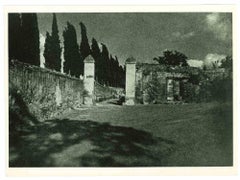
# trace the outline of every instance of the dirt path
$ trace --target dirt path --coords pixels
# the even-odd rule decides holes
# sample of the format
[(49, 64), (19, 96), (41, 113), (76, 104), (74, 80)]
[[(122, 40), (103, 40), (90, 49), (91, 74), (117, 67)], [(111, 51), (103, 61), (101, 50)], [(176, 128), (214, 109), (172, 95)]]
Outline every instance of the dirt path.
[(46, 121), (33, 129), (30, 133), (24, 134), (12, 140), (10, 146), (10, 166), (31, 167), (74, 167), (89, 166), (93, 167), (138, 166), (195, 166), (218, 165), (231, 165), (232, 161), (231, 107), (227, 105), (209, 104), (177, 105), (159, 105), (137, 106), (120, 106), (110, 102), (103, 102), (94, 107), (83, 107), (59, 118)]

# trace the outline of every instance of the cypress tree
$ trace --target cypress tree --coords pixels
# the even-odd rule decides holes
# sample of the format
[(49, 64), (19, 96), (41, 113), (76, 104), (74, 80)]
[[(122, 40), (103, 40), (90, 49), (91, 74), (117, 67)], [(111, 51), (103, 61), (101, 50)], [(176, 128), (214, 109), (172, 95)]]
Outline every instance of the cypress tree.
[(54, 60), (54, 64), (55, 70), (60, 71), (61, 69), (61, 50), (59, 37), (58, 32), (59, 32), (58, 29), (56, 15), (54, 12), (53, 17), (52, 32), (51, 37), (52, 47)]
[(121, 78), (120, 69), (119, 63), (117, 58), (115, 55), (114, 64), (114, 72), (115, 70), (114, 77), (114, 85), (117, 87), (121, 86), (120, 85)]
[(83, 63), (82, 59), (80, 55), (79, 49), (79, 45), (77, 43), (77, 39), (76, 30), (74, 26), (68, 22), (67, 23), (67, 28), (63, 31), (64, 45), (64, 60), (65, 58), (64, 67), (64, 72), (71, 75), (72, 76), (79, 77), (81, 73), (83, 76), (83, 72), (80, 70), (83, 69)]
[(123, 68), (121, 65), (121, 87), (124, 88), (125, 87), (125, 83), (126, 79), (125, 80), (126, 76), (126, 67), (125, 64)]
[(52, 34), (50, 35), (47, 31), (46, 35), (45, 48), (44, 52), (45, 62), (45, 67), (50, 68), (48, 69), (53, 69), (57, 71), (61, 71), (61, 50), (59, 37), (58, 32), (57, 22), (56, 15), (57, 14), (53, 13)]
[(107, 85), (108, 83), (108, 66), (109, 56), (109, 52), (105, 44), (101, 43), (102, 47), (101, 57), (102, 69), (102, 73), (103, 83)]
[(45, 59), (45, 67), (49, 68), (50, 69), (54, 69), (53, 63), (54, 64), (52, 61), (53, 59), (52, 55), (51, 42), (51, 36), (48, 31), (47, 33), (46, 31), (46, 35), (44, 47), (44, 51), (43, 55)]
[(39, 66), (40, 64), (40, 52), (39, 43), (40, 45), (39, 37), (39, 33), (37, 17), (36, 13), (22, 13), (22, 17), (21, 34), (21, 51), (20, 60), (26, 63), (27, 63)]
[(95, 79), (98, 81), (102, 80), (101, 79), (101, 69), (102, 69), (100, 61), (101, 56), (101, 52), (97, 42), (95, 38), (93, 38), (92, 41), (91, 50), (91, 54), (95, 61)]
[(91, 53), (90, 47), (89, 45), (87, 35), (87, 31), (85, 26), (81, 21), (80, 24), (81, 32), (81, 36), (80, 51), (81, 55), (84, 60), (88, 55), (92, 54)]
[(9, 55), (9, 60), (13, 59), (17, 59), (20, 60), (21, 48), (22, 47), (21, 42), (21, 21), (20, 14), (18, 13), (9, 13), (8, 16), (8, 39), (9, 47), (8, 45)]
[(112, 56), (111, 54), (110, 56), (108, 70), (109, 74), (108, 72), (109, 76), (109, 78), (108, 79), (110, 83), (111, 86), (115, 86), (116, 78), (115, 79), (117, 71), (116, 70), (115, 65), (116, 67), (115, 62), (115, 61), (113, 57)]
[(119, 81), (117, 82), (119, 82), (118, 86), (121, 87), (125, 87), (123, 86), (124, 82), (124, 73), (123, 75), (124, 71), (123, 68), (120, 64), (119, 66)]

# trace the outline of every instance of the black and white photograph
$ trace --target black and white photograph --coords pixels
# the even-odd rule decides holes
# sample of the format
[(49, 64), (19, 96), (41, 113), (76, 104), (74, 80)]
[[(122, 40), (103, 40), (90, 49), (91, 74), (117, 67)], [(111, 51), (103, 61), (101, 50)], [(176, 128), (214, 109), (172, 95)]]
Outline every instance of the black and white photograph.
[(234, 167), (233, 118), (233, 36), (233, 13), (228, 11), (224, 12), (220, 11), (190, 12), (134, 12), (129, 11), (123, 12), (40, 12), (36, 11), (28, 12), (8, 12), (7, 16), (8, 84), (8, 168), (92, 167)]

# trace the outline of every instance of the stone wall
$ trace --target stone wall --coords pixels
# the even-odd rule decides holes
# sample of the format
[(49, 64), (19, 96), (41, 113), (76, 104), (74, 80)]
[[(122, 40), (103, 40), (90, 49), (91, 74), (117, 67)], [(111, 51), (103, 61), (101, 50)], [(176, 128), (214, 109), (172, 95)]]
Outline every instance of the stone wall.
[(148, 104), (151, 103), (165, 103), (182, 101), (187, 102), (201, 101), (204, 98), (200, 97), (206, 95), (199, 95), (202, 90), (202, 94), (208, 94), (206, 88), (212, 84), (217, 83), (213, 81), (218, 81), (227, 77), (231, 77), (231, 73), (222, 68), (207, 70), (202, 70), (198, 68), (190, 67), (171, 67), (163, 66), (158, 64), (136, 63), (136, 70), (135, 79), (136, 77), (135, 86), (135, 102), (138, 103)]
[(158, 64), (152, 64), (138, 63), (136, 66), (136, 74), (135, 89), (136, 87), (135, 94), (135, 99), (136, 103), (141, 103), (145, 104), (152, 103), (164, 103), (169, 101), (180, 100), (182, 99), (181, 91), (183, 88), (184, 82), (189, 78), (188, 74), (189, 70), (186, 71), (186, 68), (176, 68), (172, 69), (165, 66), (162, 66)]
[(95, 81), (95, 90), (94, 88), (95, 94), (94, 92), (95, 96), (96, 102), (100, 102), (108, 99), (114, 98), (118, 98), (119, 95), (123, 92), (123, 88), (116, 88), (112, 87), (104, 86), (100, 84)]
[(30, 112), (39, 120), (47, 119), (57, 115), (62, 112), (71, 108), (75, 108), (80, 106), (83, 102), (83, 91), (84, 89), (82, 80), (68, 76), (58, 72), (54, 72), (49, 70), (34, 66), (23, 63), (16, 61), (11, 61), (9, 65), (9, 80), (10, 86), (16, 90), (22, 97), (24, 101), (28, 107)]

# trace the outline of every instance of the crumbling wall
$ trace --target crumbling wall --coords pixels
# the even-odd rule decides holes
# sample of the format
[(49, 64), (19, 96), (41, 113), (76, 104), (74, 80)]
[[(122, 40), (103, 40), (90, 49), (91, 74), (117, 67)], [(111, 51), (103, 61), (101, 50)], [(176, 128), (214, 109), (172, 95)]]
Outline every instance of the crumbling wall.
[[(189, 78), (189, 77), (186, 72), (187, 72), (186, 68), (174, 68), (174, 69), (164, 66), (157, 64), (152, 64), (138, 63), (136, 69), (136, 83), (135, 81), (136, 90), (135, 97), (136, 103), (141, 103), (145, 104), (154, 103), (164, 103), (170, 100), (174, 100), (174, 95), (174, 94), (178, 94), (179, 97), (175, 99), (181, 100), (180, 88), (183, 84), (182, 82), (187, 79)], [(172, 97), (169, 97), (169, 91), (168, 84), (169, 80), (173, 80), (174, 86), (176, 86), (174, 89)]]
[(54, 72), (50, 70), (30, 65), (16, 61), (11, 61), (9, 64), (9, 82), (12, 88), (16, 89), (17, 93), (21, 94), (24, 101), (28, 107), (30, 112), (39, 120), (48, 119), (55, 116), (64, 111), (72, 108), (79, 107), (83, 102), (83, 91), (84, 89), (82, 80), (68, 76), (58, 72)]
[(96, 102), (100, 102), (108, 99), (114, 98), (118, 98), (119, 95), (123, 93), (123, 88), (119, 88), (113, 87), (104, 86), (100, 84), (95, 81), (95, 85), (94, 90), (95, 98)]

